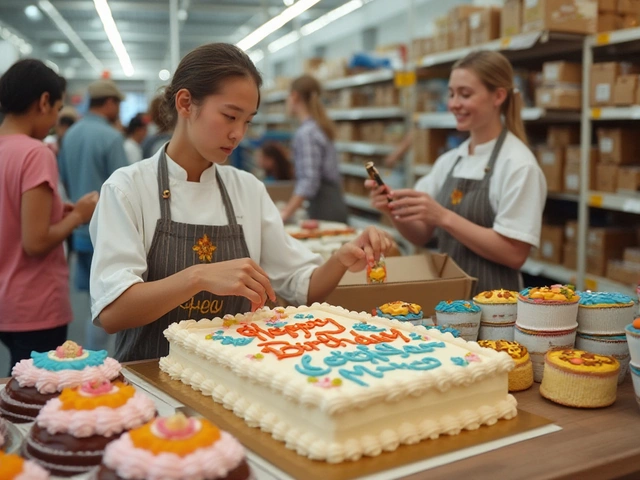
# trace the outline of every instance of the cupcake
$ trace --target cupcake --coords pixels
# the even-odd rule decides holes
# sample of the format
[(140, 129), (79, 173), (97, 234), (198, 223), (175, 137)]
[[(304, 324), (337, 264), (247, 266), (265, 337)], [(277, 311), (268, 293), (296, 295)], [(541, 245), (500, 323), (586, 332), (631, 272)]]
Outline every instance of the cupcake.
[(580, 298), (577, 321), (578, 321), (578, 332), (581, 333), (595, 335), (623, 335), (625, 327), (633, 321), (634, 316), (635, 304), (632, 298), (626, 295), (620, 293), (598, 292), (592, 292), (588, 291), (580, 293)]
[(191, 478), (203, 480), (245, 480), (250, 479), (251, 473), (245, 458), (245, 451), (239, 442), (227, 432), (220, 430), (207, 420), (199, 418), (188, 418), (181, 414), (166, 418), (158, 418), (141, 427), (126, 433), (107, 447), (101, 468), (96, 475), (96, 480), (181, 480), (185, 478)]
[(637, 365), (640, 365), (640, 317), (638, 317), (630, 324), (625, 327), (625, 332), (628, 343), (629, 350), (631, 359), (631, 362)]
[(516, 342), (501, 340), (479, 340), (477, 344), (482, 347), (509, 354), (516, 364), (515, 368), (509, 372), (509, 392), (516, 392), (526, 390), (532, 386), (534, 381), (533, 376), (533, 368), (529, 353), (525, 347)]
[(36, 462), (57, 476), (70, 476), (84, 473), (101, 464), (106, 445), (117, 439), (124, 432), (141, 426), (154, 418), (156, 412), (153, 400), (143, 394), (136, 392), (133, 386), (118, 382), (112, 383), (106, 380), (99, 382), (88, 382), (79, 387), (63, 390), (60, 396), (47, 402), (40, 412), (23, 446), (24, 456)]
[(635, 395), (639, 408), (640, 406), (640, 366), (636, 366), (631, 363), (630, 367)]
[(609, 406), (614, 403), (616, 399), (619, 364), (615, 358), (572, 349), (547, 352), (545, 356), (544, 378), (540, 387), (540, 393), (543, 397), (561, 405), (580, 408), (597, 408)]
[(97, 351), (85, 350), (72, 341), (68, 341), (55, 350), (41, 353), (31, 352), (31, 358), (19, 362), (12, 368), (12, 377), (4, 389), (0, 391), (0, 415), (14, 423), (24, 423), (34, 421), (44, 404), (51, 399), (57, 397), (64, 388), (72, 388), (80, 385), (85, 382), (100, 382), (104, 380), (114, 380), (120, 376), (121, 366), (115, 359), (108, 358), (105, 350)]
[(441, 301), (435, 308), (436, 313), (437, 325), (445, 328), (450, 327), (457, 329), (460, 333), (460, 337), (468, 341), (476, 341), (478, 337), (478, 333), (480, 325), (481, 311), (480, 307), (471, 302), (463, 300), (457, 300), (455, 301)]
[(500, 290), (484, 291), (473, 298), (475, 304), (479, 306), (482, 311), (480, 327), (478, 338), (489, 340), (504, 340), (513, 341), (513, 328), (516, 322), (517, 310), (517, 298), (518, 292), (505, 290)]
[(421, 306), (416, 304), (399, 301), (395, 301), (393, 302), (387, 303), (377, 308), (374, 315), (381, 317), (404, 322), (408, 322), (414, 325), (422, 325), (423, 313)]
[(530, 355), (533, 367), (534, 377), (534, 381), (538, 383), (542, 381), (544, 370), (544, 358), (546, 353), (551, 350), (556, 350), (560, 349), (564, 350), (573, 348), (575, 344), (576, 332), (576, 327), (563, 331), (555, 330), (551, 331), (533, 330), (525, 329), (516, 324), (514, 332), (514, 337), (515, 341), (526, 347)]
[(578, 306), (580, 298), (571, 287), (560, 285), (554, 285), (550, 287), (542, 287), (528, 288), (519, 293), (517, 299), (517, 317), (516, 324), (526, 329), (548, 331), (560, 330), (559, 331), (572, 329), (577, 327)]
[(17, 455), (0, 453), (0, 479), (5, 480), (48, 480), (50, 477), (49, 473), (41, 467), (33, 462), (24, 460), (24, 459)]
[(620, 362), (620, 368), (618, 384), (623, 382), (629, 370), (630, 356), (628, 343), (625, 335), (590, 335), (582, 333), (577, 333), (576, 337), (575, 348), (602, 355), (611, 356)]

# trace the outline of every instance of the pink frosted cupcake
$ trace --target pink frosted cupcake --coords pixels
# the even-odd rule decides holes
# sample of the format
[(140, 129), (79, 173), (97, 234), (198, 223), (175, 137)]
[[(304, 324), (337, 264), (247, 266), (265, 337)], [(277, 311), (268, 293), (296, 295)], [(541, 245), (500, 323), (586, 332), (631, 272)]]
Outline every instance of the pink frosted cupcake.
[(220, 430), (207, 420), (198, 418), (188, 418), (181, 414), (166, 418), (159, 418), (141, 427), (128, 432), (107, 447), (101, 467), (96, 476), (96, 480), (181, 480), (185, 478), (204, 480), (248, 480), (251, 476), (244, 449), (238, 441), (228, 433)]
[(4, 389), (0, 391), (0, 415), (14, 423), (24, 423), (33, 421), (47, 401), (58, 396), (63, 389), (76, 387), (86, 382), (100, 382), (106, 380), (114, 380), (120, 377), (121, 365), (114, 359), (108, 357), (105, 350), (97, 351), (85, 350), (72, 341), (68, 341), (55, 350), (41, 353), (32, 351), (30, 359), (20, 361), (12, 368), (12, 377)]
[(60, 396), (49, 401), (42, 409), (24, 443), (23, 450), (25, 457), (33, 460), (57, 476), (68, 476), (82, 474), (99, 465), (107, 445), (118, 438), (124, 432), (142, 425), (154, 418), (156, 411), (153, 400), (141, 393), (135, 391), (133, 386), (117, 382), (104, 381), (95, 383), (85, 383), (80, 387), (72, 389), (64, 389)]

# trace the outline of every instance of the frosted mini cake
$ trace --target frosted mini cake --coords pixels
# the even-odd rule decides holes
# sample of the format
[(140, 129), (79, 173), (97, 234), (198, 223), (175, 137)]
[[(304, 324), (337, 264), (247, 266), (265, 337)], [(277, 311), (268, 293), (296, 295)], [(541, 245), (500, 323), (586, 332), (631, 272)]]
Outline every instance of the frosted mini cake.
[(517, 366), (509, 374), (509, 392), (516, 392), (526, 390), (532, 386), (534, 381), (533, 374), (533, 368), (529, 353), (525, 347), (516, 342), (501, 340), (479, 340), (478, 343), (481, 347), (488, 348), (500, 352), (507, 352), (512, 358)]
[(632, 298), (626, 295), (620, 293), (598, 292), (581, 292), (578, 314), (578, 332), (581, 333), (595, 335), (623, 335), (625, 327), (633, 321), (634, 316), (635, 304)]
[(34, 462), (24, 460), (22, 457), (12, 454), (5, 454), (0, 451), (0, 479), (5, 480), (49, 480), (50, 476), (48, 472)]
[(416, 304), (400, 301), (396, 301), (382, 305), (376, 309), (375, 315), (393, 320), (404, 321), (408, 322), (414, 325), (422, 325), (423, 314), (422, 307)]
[(478, 337), (478, 333), (480, 325), (481, 311), (480, 307), (469, 301), (462, 300), (442, 301), (435, 306), (437, 324), (439, 326), (456, 328), (460, 333), (461, 338), (467, 341), (476, 341)]
[(518, 299), (516, 324), (524, 329), (548, 331), (560, 331), (573, 329), (577, 327), (577, 317), (580, 298), (571, 287), (560, 285), (554, 285), (550, 287), (542, 287), (528, 288), (519, 293)]

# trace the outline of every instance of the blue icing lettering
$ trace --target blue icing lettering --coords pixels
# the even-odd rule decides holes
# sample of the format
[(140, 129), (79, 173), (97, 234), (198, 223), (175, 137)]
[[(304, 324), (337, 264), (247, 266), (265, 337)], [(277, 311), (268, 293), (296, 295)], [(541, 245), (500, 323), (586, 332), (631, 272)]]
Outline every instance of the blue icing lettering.
[(576, 292), (580, 297), (580, 305), (600, 305), (598, 304), (610, 305), (629, 304), (633, 303), (633, 299), (629, 296), (618, 292)]
[(481, 311), (480, 307), (469, 301), (465, 300), (457, 300), (453, 301), (441, 301), (435, 308), (436, 312), (453, 313), (476, 313)]
[(364, 323), (357, 323), (352, 326), (353, 329), (357, 331), (370, 332), (382, 332), (387, 331), (383, 328), (377, 327), (373, 325)]
[(386, 365), (377, 366), (375, 370), (370, 369), (359, 365), (354, 366), (351, 370), (345, 369), (337, 370), (342, 377), (355, 383), (361, 386), (368, 387), (369, 385), (358, 377), (368, 374), (376, 378), (383, 378), (385, 372), (400, 370), (427, 371), (441, 366), (441, 362), (434, 358), (426, 357), (422, 359), (413, 361), (409, 364), (392, 362)]
[(31, 358), (33, 359), (35, 367), (56, 372), (66, 370), (83, 370), (84, 368), (98, 366), (103, 364), (109, 353), (105, 350), (94, 351), (90, 350), (84, 350), (88, 357), (75, 360), (58, 360), (49, 357), (49, 352), (31, 352)]
[(468, 361), (461, 357), (451, 357), (451, 360), (453, 364), (459, 366), (464, 367), (468, 366)]
[(305, 317), (305, 315), (301, 313), (299, 313), (294, 315), (294, 319), (304, 319)]
[(270, 327), (280, 328), (285, 326), (289, 323), (287, 322), (281, 322), (271, 321), (267, 321), (266, 324), (267, 325)]
[(311, 314), (307, 314), (305, 318), (306, 319), (312, 319), (315, 317)]
[(251, 343), (254, 339), (254, 337), (246, 338), (237, 338), (229, 336), (219, 335), (206, 336), (206, 338), (209, 338), (214, 341), (220, 341), (222, 345), (232, 345), (236, 347), (240, 347), (245, 346)]
[(352, 370), (342, 369), (338, 370), (338, 372), (342, 377), (352, 381), (357, 384), (366, 387), (370, 386), (358, 378), (367, 374), (368, 374), (376, 378), (383, 378), (384, 375), (383, 372), (371, 370), (365, 367), (359, 365), (355, 365)]
[(301, 360), (301, 364), (295, 366), (295, 370), (304, 375), (312, 377), (319, 377), (331, 374), (332, 368), (324, 369), (320, 367), (315, 367), (310, 364), (312, 359), (310, 355), (303, 355)]

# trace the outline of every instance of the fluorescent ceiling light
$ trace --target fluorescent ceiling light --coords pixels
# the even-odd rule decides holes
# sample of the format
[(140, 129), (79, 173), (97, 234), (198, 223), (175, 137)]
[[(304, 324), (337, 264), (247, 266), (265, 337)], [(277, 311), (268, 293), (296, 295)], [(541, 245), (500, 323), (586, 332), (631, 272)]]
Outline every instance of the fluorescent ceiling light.
[(321, 0), (298, 0), (297, 2), (280, 13), (259, 27), (236, 44), (241, 49), (245, 51), (253, 47), (265, 38), (279, 29), (290, 21), (295, 18), (319, 2)]
[(112, 46), (119, 60), (124, 73), (127, 77), (131, 77), (134, 73), (134, 69), (129, 56), (123, 43), (117, 27), (114, 20), (109, 6), (108, 5), (107, 0), (94, 0), (94, 5), (103, 25), (103, 27)]
[(49, 50), (53, 53), (55, 53), (61, 55), (65, 55), (69, 53), (70, 49), (68, 43), (64, 42), (54, 42), (50, 44)]
[(104, 72), (104, 66), (90, 50), (73, 29), (61, 15), (57, 9), (53, 6), (49, 0), (39, 0), (38, 5), (51, 19), (61, 32), (65, 35), (78, 51), (92, 67), (95, 70), (99, 73)]
[(293, 5), (293, 4), (295, 0), (283, 0), (284, 5), (288, 7), (292, 5)]
[(36, 5), (28, 5), (24, 10), (25, 15), (31, 20), (34, 21), (40, 21), (43, 17), (41, 12)]
[(301, 27), (299, 33), (295, 31), (285, 35), (274, 41), (269, 44), (268, 49), (272, 54), (294, 43), (304, 36), (308, 35), (317, 31), (338, 19), (358, 9), (371, 0), (351, 0), (345, 4), (323, 15), (317, 19)]

